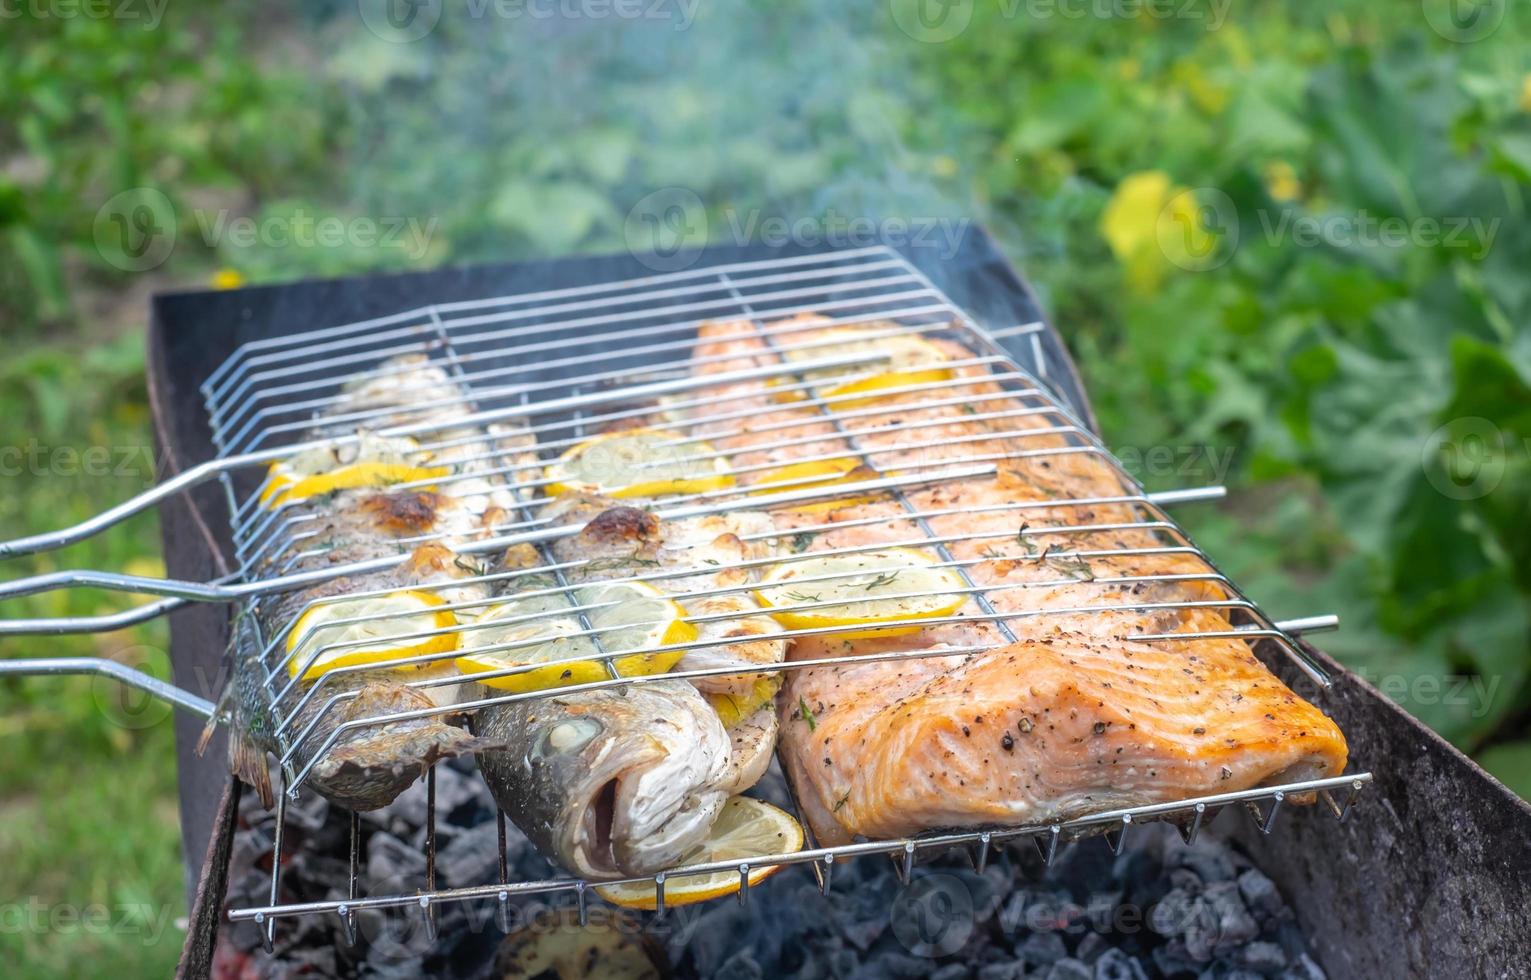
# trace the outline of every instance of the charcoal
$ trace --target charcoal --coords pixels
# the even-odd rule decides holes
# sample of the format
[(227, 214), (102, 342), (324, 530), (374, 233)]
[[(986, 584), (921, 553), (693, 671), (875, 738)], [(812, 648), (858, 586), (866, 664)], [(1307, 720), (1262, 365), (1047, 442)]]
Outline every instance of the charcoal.
[(425, 959), (421, 958), (381, 962), (374, 962), (369, 959), (359, 972), (360, 980), (416, 980), (420, 977), (429, 975), (425, 968)]
[(1109, 943), (1104, 936), (1096, 932), (1089, 932), (1080, 940), (1074, 952), (1073, 957), (1088, 964), (1092, 964), (1109, 948)]
[(974, 975), (967, 965), (960, 963), (951, 963), (940, 967), (930, 974), (929, 980), (969, 980)]
[(1208, 885), (1202, 897), (1215, 917), (1218, 938), (1216, 944), (1218, 951), (1234, 948), (1255, 939), (1260, 933), (1259, 925), (1245, 907), (1236, 881), (1221, 881)]
[(1204, 895), (1193, 900), (1191, 915), (1183, 926), (1181, 934), (1187, 954), (1193, 960), (1199, 963), (1206, 963), (1212, 959), (1219, 937), (1217, 917), (1207, 902)]
[(1201, 878), (1195, 871), (1188, 868), (1173, 868), (1168, 875), (1168, 880), (1172, 889), (1177, 889), (1193, 895), (1201, 893), (1204, 884)]
[(1183, 934), (1192, 920), (1199, 901), (1199, 896), (1176, 888), (1168, 893), (1149, 911), (1147, 926), (1157, 934), (1166, 937)]
[(851, 976), (857, 980), (914, 980), (927, 977), (930, 969), (930, 960), (913, 956), (901, 951), (885, 950), (874, 954), (863, 963)]
[(1287, 907), (1272, 879), (1259, 870), (1251, 868), (1241, 873), (1237, 880), (1240, 893), (1247, 906), (1258, 918), (1265, 920), (1283, 915), (1287, 912)]
[(1068, 952), (1062, 936), (1055, 932), (1038, 932), (1031, 934), (1020, 944), (1016, 947), (1016, 955), (1022, 958), (1029, 966), (1048, 966), (1067, 956)]
[(1139, 960), (1120, 949), (1109, 949), (1094, 962), (1094, 980), (1147, 980), (1147, 974)]
[(1194, 846), (1184, 848), (1178, 855), (1179, 866), (1194, 871), (1204, 883), (1209, 884), (1231, 880), (1234, 876), (1235, 871), (1230, 853), (1226, 847), (1199, 842)]
[(1162, 946), (1156, 947), (1153, 951), (1153, 960), (1160, 972), (1167, 976), (1196, 973), (1201, 969), (1201, 965), (1190, 956), (1183, 940), (1175, 939)]
[(378, 832), (373, 835), (368, 846), (366, 867), (368, 879), (374, 892), (378, 891), (377, 884), (385, 881), (394, 882), (403, 879), (418, 879), (423, 881), (426, 861), (424, 852), (387, 832)]
[(1307, 953), (1302, 953), (1287, 969), (1280, 974), (1280, 980), (1327, 980), (1325, 972)]
[(436, 866), (441, 883), (449, 887), (467, 887), (497, 880), (498, 870), (498, 835), (496, 823), (490, 821), (457, 834), (438, 851)]
[(1119, 889), (1114, 891), (1098, 892), (1090, 895), (1085, 902), (1085, 915), (1092, 927), (1099, 932), (1108, 932), (1113, 929), (1117, 911), (1124, 899), (1124, 892)]
[(1236, 965), (1268, 976), (1278, 974), (1287, 964), (1287, 956), (1279, 945), (1272, 942), (1257, 941), (1248, 943), (1237, 950), (1233, 958)]
[(1065, 958), (1054, 963), (1045, 975), (1046, 980), (1093, 980), (1094, 974), (1092, 967), (1076, 959), (1070, 958)]
[(761, 967), (748, 950), (737, 953), (721, 965), (714, 973), (709, 974), (719, 980), (763, 980), (765, 974)]
[(977, 980), (1024, 980), (1026, 973), (1026, 963), (1018, 961), (1011, 960), (987, 964), (977, 971)]
[(1050, 930), (1066, 931), (1083, 917), (1084, 911), (1066, 891), (1046, 891), (1033, 893), (1032, 900), (1024, 905), (1024, 915), (1015, 922), (1028, 928), (1039, 931)]

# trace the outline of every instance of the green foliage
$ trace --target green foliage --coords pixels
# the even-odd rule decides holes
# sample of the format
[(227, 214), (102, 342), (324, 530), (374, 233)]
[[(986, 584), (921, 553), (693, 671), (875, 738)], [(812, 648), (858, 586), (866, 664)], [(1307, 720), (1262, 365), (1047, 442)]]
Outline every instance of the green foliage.
[[(1531, 710), (1531, 537), (1531, 228), (1524, 203), (1531, 176), (1531, 26), (1517, 6), (1486, 40), (1454, 45), (1432, 33), (1421, 16), (1359, 1), (1233, 4), (1217, 26), (1202, 18), (1029, 16), (1027, 5), (975, 3), (969, 27), (945, 43), (913, 43), (879, 5), (697, 6), (697, 22), (486, 18), (450, 2), (429, 38), (401, 45), (375, 36), (345, 3), (314, 4), (286, 16), (254, 3), (167, 9), (165, 25), (149, 32), (82, 18), (8, 21), (0, 58), (0, 311), (10, 343), (0, 374), (0, 413), (46, 447), (148, 445), (137, 338), (111, 339), (142, 321), (144, 287), (196, 284), (221, 267), (251, 281), (651, 246), (631, 210), (658, 188), (685, 188), (701, 202), (700, 236), (734, 242), (770, 216), (980, 218), (1034, 282), (1079, 359), (1110, 445), (1139, 453), (1162, 445), (1233, 463), (1195, 475), (1234, 486), (1229, 506), (1184, 511), (1198, 541), (1276, 616), (1339, 611), (1344, 626), (1322, 644), (1524, 793)], [(112, 884), (174, 900), (173, 819), (147, 815), (125, 786), (168, 800), (169, 723), (127, 727), (90, 684), (35, 681), (0, 686), (6, 767), (0, 789), (29, 803), (0, 809), (0, 837), (21, 890), (76, 903)], [(0, 479), (0, 537), (72, 522), (140, 488), (147, 475), (87, 481), (49, 470)], [(178, 241), (162, 266), (138, 275), (115, 268), (95, 247), (96, 213), (113, 194), (140, 186), (169, 195)], [(17, 572), (72, 566), (130, 568), (158, 551), (152, 520), (141, 520), (58, 557), (17, 564)], [(59, 751), (81, 772), (111, 771), (128, 817), (120, 835), (92, 833), (75, 788), (56, 786)], [(285, 242), (269, 235), (321, 219), (404, 223), (399, 244)], [(48, 953), (48, 973), (111, 956), (129, 972), (168, 973), (174, 942), (143, 951), (125, 941)], [(140, 656), (163, 668), (161, 625), (117, 636), (48, 640), (46, 652)], [(1220, 248), (1202, 263), (1165, 248), (1163, 215), (1191, 213)], [(6, 614), (62, 615), (121, 608), (122, 596), (57, 593), (15, 604)], [(0, 641), (0, 657), (37, 655), (37, 642)], [(1162, 247), (1123, 257), (1119, 232)], [(1124, 185), (1165, 191), (1122, 209)], [(1355, 233), (1402, 221), (1401, 242)], [(1184, 485), (1181, 474), (1145, 473), (1150, 485)], [(241, 217), (259, 231), (251, 241), (229, 231)]]

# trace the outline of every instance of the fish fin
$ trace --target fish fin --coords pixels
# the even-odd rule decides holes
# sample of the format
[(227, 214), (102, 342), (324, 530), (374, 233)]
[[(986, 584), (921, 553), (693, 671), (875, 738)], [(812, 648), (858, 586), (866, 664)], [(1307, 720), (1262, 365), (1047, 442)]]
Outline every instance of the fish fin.
[(269, 809), (274, 805), (274, 796), (265, 752), (247, 735), (232, 731), (229, 741), (229, 765), (233, 774), (243, 782), (255, 789), (264, 808)]

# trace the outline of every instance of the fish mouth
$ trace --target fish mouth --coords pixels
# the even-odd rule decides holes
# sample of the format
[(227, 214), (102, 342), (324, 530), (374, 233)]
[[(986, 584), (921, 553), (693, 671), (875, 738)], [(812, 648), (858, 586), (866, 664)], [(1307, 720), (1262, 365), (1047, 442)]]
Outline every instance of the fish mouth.
[(685, 854), (704, 841), (727, 796), (712, 785), (695, 785), (677, 774), (673, 765), (662, 765), (634, 768), (601, 782), (585, 804), (566, 842), (575, 870), (594, 877), (644, 876), (675, 865)]

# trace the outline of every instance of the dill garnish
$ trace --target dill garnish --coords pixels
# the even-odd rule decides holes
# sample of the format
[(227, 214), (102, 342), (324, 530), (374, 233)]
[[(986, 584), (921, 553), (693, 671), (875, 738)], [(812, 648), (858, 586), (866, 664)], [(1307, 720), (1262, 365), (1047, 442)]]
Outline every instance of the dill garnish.
[(810, 594), (799, 592), (786, 592), (782, 594), (787, 598), (800, 602), (814, 602), (821, 601), (821, 594)]
[(866, 585), (865, 590), (870, 591), (884, 585), (890, 584), (897, 579), (900, 572), (896, 570), (891, 572), (879, 573), (876, 578)]
[(790, 550), (795, 553), (802, 553), (809, 547), (816, 536), (818, 532), (799, 532), (792, 537), (790, 544)]
[(812, 712), (801, 695), (799, 696), (799, 714), (807, 723), (811, 732), (816, 729), (816, 719)]
[(843, 807), (848, 800), (849, 792), (837, 800), (833, 807), (833, 811), (836, 812)]

